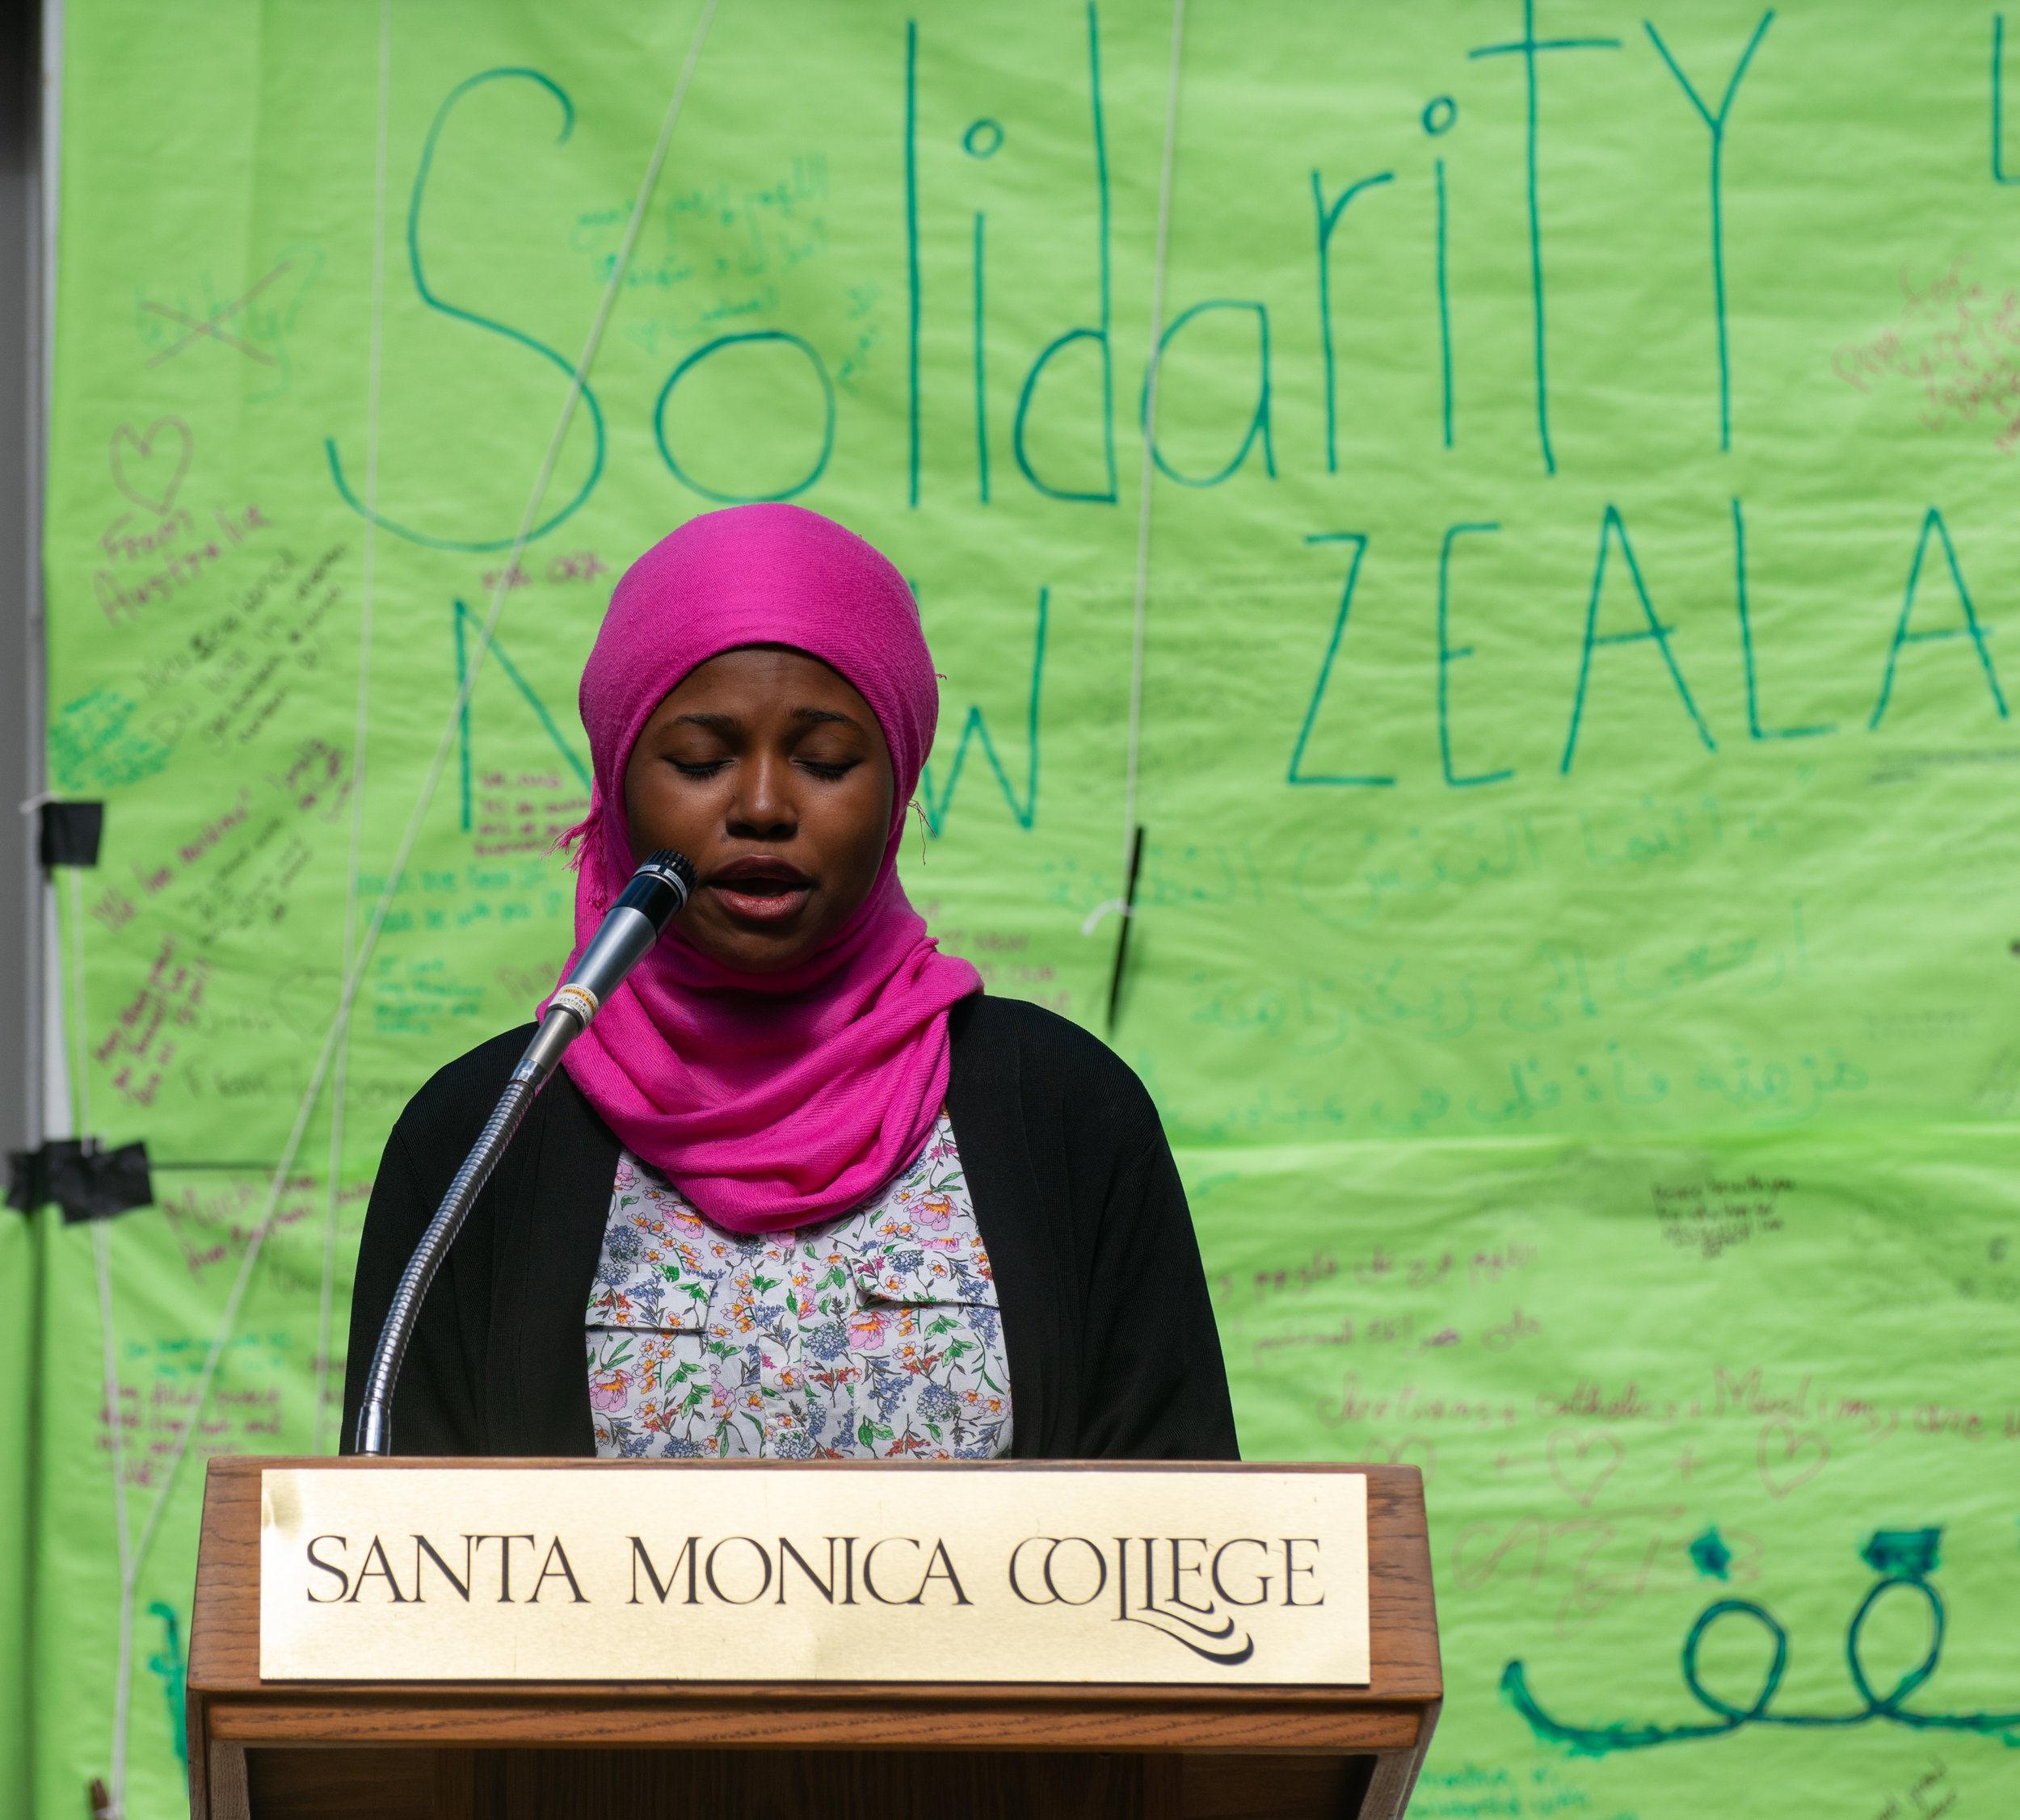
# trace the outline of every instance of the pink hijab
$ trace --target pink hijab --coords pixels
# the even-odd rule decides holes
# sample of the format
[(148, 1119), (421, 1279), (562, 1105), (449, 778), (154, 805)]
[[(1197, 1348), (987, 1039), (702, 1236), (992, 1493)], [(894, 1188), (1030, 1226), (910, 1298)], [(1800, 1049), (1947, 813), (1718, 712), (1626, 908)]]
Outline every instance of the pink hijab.
[(949, 1074), (949, 1007), (982, 985), (970, 964), (941, 952), (901, 888), (895, 867), (904, 819), (937, 725), (937, 683), (911, 591), (895, 567), (868, 543), (825, 517), (791, 504), (749, 504), (693, 519), (639, 558), (617, 585), (581, 682), (579, 709), (591, 746), (595, 787), (577, 860), (576, 958), (635, 868), (625, 815), (625, 775), (634, 742), (658, 705), (694, 668), (727, 649), (760, 643), (790, 645), (823, 660), (855, 686), (877, 717), (895, 775), (893, 817), (882, 867), (866, 901), (830, 944), (784, 974), (744, 974), (708, 959), (672, 927), (566, 1054), (566, 1071), (629, 1150), (668, 1175), (713, 1221), (740, 1233), (778, 1231), (816, 1222), (862, 1204), (916, 1156), (941, 1111)]

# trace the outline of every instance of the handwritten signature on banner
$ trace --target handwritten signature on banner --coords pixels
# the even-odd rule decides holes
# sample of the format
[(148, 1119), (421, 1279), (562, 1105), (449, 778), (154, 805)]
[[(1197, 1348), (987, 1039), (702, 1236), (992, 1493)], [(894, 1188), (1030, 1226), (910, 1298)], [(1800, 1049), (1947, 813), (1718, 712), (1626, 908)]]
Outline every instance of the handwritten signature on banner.
[(1653, 1207), (1664, 1242), (1711, 1260), (1733, 1246), (1785, 1229), (1782, 1199), (1797, 1192), (1795, 1180), (1782, 1176), (1763, 1178), (1757, 1173), (1741, 1178), (1706, 1177), (1674, 1184), (1655, 1183), (1652, 1187)]
[(1956, 1806), (1960, 1791), (1951, 1780), (1949, 1766), (1940, 1759), (1932, 1759), (1929, 1768), (1917, 1776), (1908, 1786), (1903, 1796), (1889, 1797), (1884, 1806), (1877, 1812), (1874, 1820), (1935, 1820)]
[(1922, 397), (1917, 414), (1924, 427), (1934, 431), (1984, 417), (1995, 448), (2009, 454), (2020, 445), (2020, 293), (2009, 286), (1996, 295), (1958, 261), (1918, 288), (1904, 267), (1898, 276), (1904, 305), (1896, 322), (1866, 342), (1841, 344), (1833, 353), (1832, 371), (1842, 383), (1868, 394), (1897, 380), (1919, 389)]
[[(199, 1406), (196, 1393), (209, 1336), (180, 1335), (124, 1342), (117, 1419), (128, 1488), (154, 1489), (192, 1421), (196, 1430), (188, 1444), (201, 1460), (219, 1453), (270, 1452), (277, 1449), (284, 1429), (283, 1406), (295, 1342), (285, 1330), (236, 1335), (226, 1348), (227, 1384)], [(111, 1406), (101, 1398), (96, 1407), (97, 1452), (110, 1457), (114, 1419)]]
[[(240, 509), (213, 507), (215, 532), (201, 528), (189, 508), (178, 502), (195, 456), (194, 438), (182, 419), (165, 415), (141, 430), (124, 423), (116, 430), (107, 450), (111, 475), (119, 491), (146, 513), (151, 523), (137, 521), (132, 511), (121, 511), (97, 540), (103, 563), (91, 579), (100, 607), (112, 624), (134, 620), (149, 603), (164, 601), (205, 578), (258, 532), (274, 527), (255, 502)], [(136, 564), (147, 572), (133, 574)]]
[(248, 394), (247, 402), (265, 401), (286, 392), (292, 377), (288, 338), (295, 329), (303, 301), (321, 275), (326, 257), (320, 248), (310, 243), (298, 243), (285, 249), (274, 264), (242, 293), (221, 298), (213, 294), (208, 277), (202, 281), (200, 301), (182, 292), (168, 299), (143, 293), (137, 303), (135, 330), (149, 353), (145, 365), (150, 369), (176, 359), (201, 343), (235, 353), (255, 368), (273, 374), (272, 383)]
[[(1681, 1652), (1681, 1676), (1693, 1698), (1715, 1716), (1711, 1721), (1668, 1725), (1618, 1721), (1601, 1725), (1575, 1725), (1551, 1717), (1530, 1693), (1525, 1663), (1511, 1660), (1500, 1677), (1502, 1695), (1526, 1720), (1540, 1740), (1570, 1747), (1572, 1754), (1594, 1756), (1725, 1736), (1755, 1725), (1808, 1729), (1843, 1729), (1881, 1720), (1917, 1730), (1944, 1730), (2000, 1737), (2009, 1746), (2020, 1746), (2020, 1713), (1930, 1713), (1905, 1704), (1937, 1671), (1946, 1636), (1946, 1613), (1941, 1595), (1928, 1580), (1938, 1566), (1939, 1527), (1913, 1531), (1877, 1531), (1861, 1552), (1861, 1558), (1879, 1576), (1853, 1614), (1845, 1639), (1848, 1675), (1862, 1704), (1856, 1710), (1838, 1713), (1778, 1713), (1771, 1709), (1790, 1658), (1788, 1633), (1765, 1607), (1748, 1599), (1717, 1599), (1702, 1612), (1687, 1634)], [(1896, 1588), (1925, 1602), (1932, 1634), (1925, 1655), (1884, 1695), (1875, 1691), (1862, 1654), (1864, 1629), (1884, 1595)], [(1707, 1633), (1725, 1618), (1749, 1619), (1766, 1632), (1774, 1651), (1757, 1694), (1744, 1706), (1707, 1690), (1699, 1675), (1699, 1653)]]

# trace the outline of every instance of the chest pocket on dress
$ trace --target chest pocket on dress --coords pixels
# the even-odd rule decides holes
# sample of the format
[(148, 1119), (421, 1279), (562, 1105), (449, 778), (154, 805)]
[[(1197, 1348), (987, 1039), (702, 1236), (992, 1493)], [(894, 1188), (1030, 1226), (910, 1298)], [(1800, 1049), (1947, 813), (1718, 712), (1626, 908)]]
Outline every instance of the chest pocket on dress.
[(976, 1238), (963, 1236), (941, 1240), (880, 1239), (863, 1248), (849, 1262), (859, 1305), (956, 1305), (996, 1309), (999, 1301), (985, 1252)]
[(912, 1234), (877, 1238), (849, 1260), (858, 1305), (848, 1318), (848, 1347), (864, 1371), (869, 1406), (883, 1425), (867, 1424), (867, 1434), (879, 1439), (902, 1435), (909, 1451), (988, 1458), (1009, 1448), (1008, 1378), (1003, 1352), (998, 1298), (986, 1254), (975, 1234), (955, 1231), (931, 1244)]

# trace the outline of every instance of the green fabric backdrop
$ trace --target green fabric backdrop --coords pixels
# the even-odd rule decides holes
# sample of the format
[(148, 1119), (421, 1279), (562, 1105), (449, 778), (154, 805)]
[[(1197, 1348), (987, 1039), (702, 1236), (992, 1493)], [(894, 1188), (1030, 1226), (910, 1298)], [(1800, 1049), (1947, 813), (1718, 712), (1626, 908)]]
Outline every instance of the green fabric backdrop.
[[(1980, 6), (1519, 0), (1193, 2), (1179, 85), (1136, 784), (1146, 853), (1116, 1044), (1156, 1094), (1192, 1194), (1250, 1456), (1414, 1461), (1428, 1479), (1450, 1699), (1415, 1812), (1426, 1817), (1997, 1814), (2019, 1798), (2020, 1301), (2014, 691), (2020, 390), (2020, 134), (2001, 144), (2001, 16)], [(1122, 884), (1142, 435), (1171, 14), (1143, 0), (997, 6), (727, 0), (716, 18), (516, 573), (507, 563), (699, 16), (699, 5), (72, 1), (66, 9), (57, 375), (48, 540), (53, 783), (109, 805), (105, 853), (71, 918), (91, 1127), (152, 1149), (159, 1200), (110, 1229), (119, 1422), (110, 1424), (89, 1231), (11, 1229), (7, 1281), (35, 1287), (41, 1475), (0, 1498), (33, 1519), (34, 1638), (4, 1671), (32, 1692), (34, 1813), (69, 1815), (112, 1761), (120, 1604), (112, 1442), (121, 1442), (133, 1534), (161, 1519), (133, 1575), (129, 1811), (179, 1810), (175, 1698), (204, 1456), (333, 1446), (320, 1334), (342, 1338), (349, 1260), (384, 1131), (432, 1067), (526, 1014), (569, 944), (569, 875), (545, 850), (587, 794), (574, 685), (613, 576), (653, 538), (722, 499), (791, 496), (861, 529), (912, 578), (946, 683), (907, 885), (943, 941), (1008, 992), (1102, 1027)], [(337, 1067), (318, 1078), (345, 969), (385, 895)], [(3, 1365), (13, 1424), (32, 1369), (16, 1339)], [(494, 603), (498, 640), (453, 713)], [(439, 753), (409, 864), (393, 863)]]

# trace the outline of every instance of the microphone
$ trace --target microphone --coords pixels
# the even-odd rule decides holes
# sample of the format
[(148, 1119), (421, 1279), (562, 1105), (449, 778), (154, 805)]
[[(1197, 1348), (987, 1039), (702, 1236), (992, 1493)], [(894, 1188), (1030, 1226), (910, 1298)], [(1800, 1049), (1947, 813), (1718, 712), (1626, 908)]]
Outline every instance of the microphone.
[(587, 1028), (601, 1005), (647, 954), (686, 902), (696, 882), (695, 868), (682, 854), (662, 849), (640, 864), (564, 982), (558, 988), (484, 1129), (466, 1158), (406, 1267), (387, 1314), (366, 1382), (356, 1429), (356, 1450), (359, 1455), (384, 1456), (390, 1452), (390, 1402), (421, 1305), (442, 1259), (540, 1090), (551, 1077), (569, 1045)]

